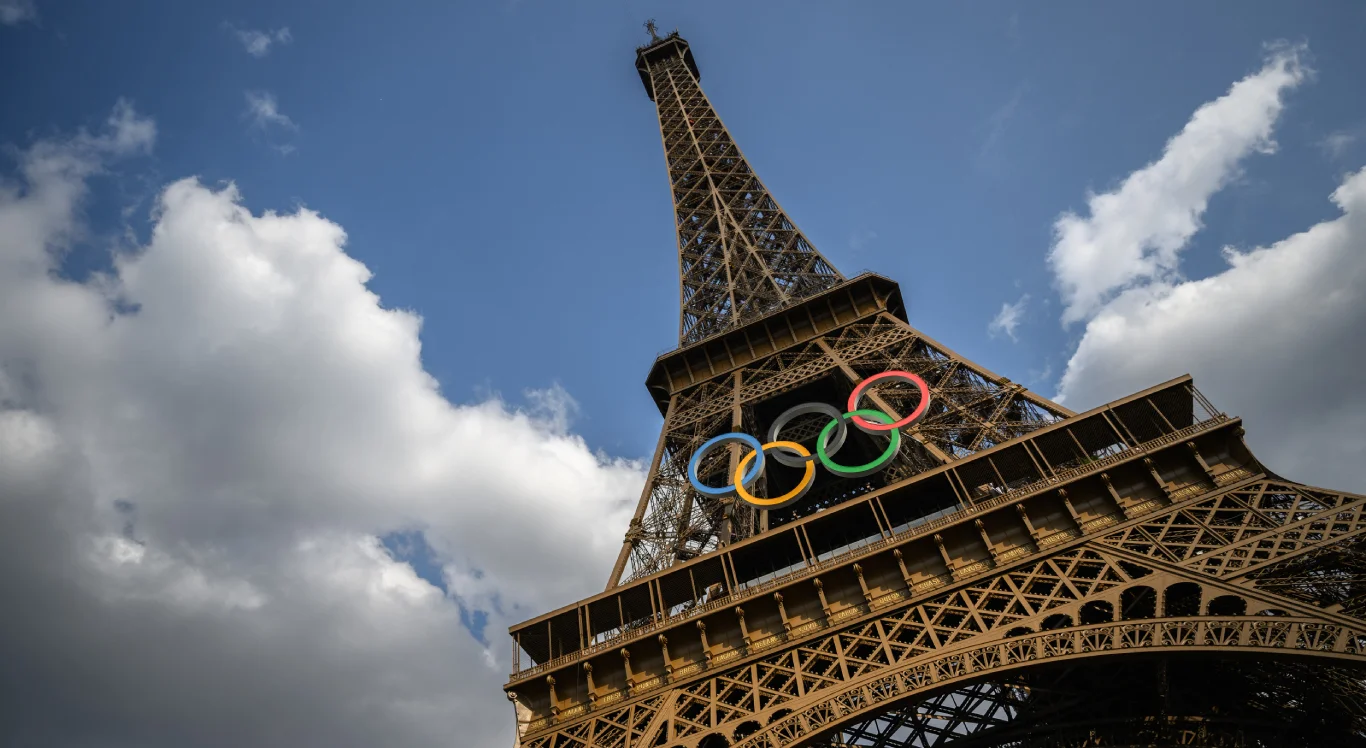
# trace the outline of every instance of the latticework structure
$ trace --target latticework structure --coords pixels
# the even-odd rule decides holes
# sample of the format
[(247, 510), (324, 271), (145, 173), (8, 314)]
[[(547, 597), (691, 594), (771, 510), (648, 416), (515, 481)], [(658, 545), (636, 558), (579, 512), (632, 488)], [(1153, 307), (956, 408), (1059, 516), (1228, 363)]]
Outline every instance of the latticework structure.
[(656, 104), (673, 196), (679, 249), (681, 297), (680, 346), (694, 343), (724, 330), (736, 328), (797, 301), (833, 287), (844, 280), (787, 217), (749, 165), (700, 88), (697, 69), (685, 42), (674, 36), (641, 55), (637, 65), (646, 89)]
[[(666, 419), (646, 486), (605, 592), (513, 627), (514, 659), (508, 694), (519, 706), (519, 744), (531, 748), (595, 748), (761, 746), (1366, 746), (1366, 497), (1296, 484), (1267, 469), (1246, 448), (1240, 419), (1220, 413), (1184, 376), (1078, 415), (968, 361), (909, 325), (896, 283), (872, 273), (846, 280), (812, 247), (759, 181), (704, 96), (689, 45), (675, 33), (662, 38), (637, 52), (637, 68), (658, 112), (675, 205), (682, 284), (680, 348), (657, 359), (646, 383)], [(864, 380), (887, 370), (909, 371), (924, 380), (930, 401), (916, 387), (878, 385), (867, 399), (891, 419), (924, 410), (897, 447), (886, 434), (849, 431), (840, 456), (850, 464), (890, 453), (889, 468), (855, 478), (822, 473), (799, 502), (773, 510), (699, 491), (688, 477), (689, 462), (707, 440), (728, 431), (764, 435), (780, 414), (799, 402), (843, 403)], [(699, 461), (695, 477), (716, 487), (744, 468), (742, 447), (733, 445)], [(803, 471), (771, 462), (751, 490), (770, 496), (793, 488)], [(782, 438), (814, 448), (829, 417), (816, 414), (785, 425)]]

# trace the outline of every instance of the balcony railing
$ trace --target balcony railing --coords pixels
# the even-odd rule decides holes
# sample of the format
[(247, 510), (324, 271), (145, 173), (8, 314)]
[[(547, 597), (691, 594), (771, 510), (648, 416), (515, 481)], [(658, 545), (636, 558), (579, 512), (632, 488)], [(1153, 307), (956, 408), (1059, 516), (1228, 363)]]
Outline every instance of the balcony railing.
[[(1059, 471), (1053, 475), (1018, 487), (991, 498), (922, 523), (912, 523), (884, 536), (871, 536), (868, 543), (855, 546), (836, 555), (810, 563), (757, 584), (745, 586), (672, 615), (657, 614), (655, 619), (641, 625), (618, 629), (607, 638), (570, 653), (524, 669), (514, 667), (511, 678), (520, 680), (553, 670), (592, 654), (616, 647), (626, 642), (730, 605), (737, 604), (820, 572), (872, 554), (878, 551), (971, 519), (1036, 492), (1092, 474), (1114, 465), (1188, 438), (1228, 420), (1226, 415), (1216, 412), (1211, 418), (1081, 465)], [(1041, 550), (1081, 535), (1072, 530), (1064, 530), (1037, 543)], [(1098, 526), (1084, 531), (1104, 529)]]

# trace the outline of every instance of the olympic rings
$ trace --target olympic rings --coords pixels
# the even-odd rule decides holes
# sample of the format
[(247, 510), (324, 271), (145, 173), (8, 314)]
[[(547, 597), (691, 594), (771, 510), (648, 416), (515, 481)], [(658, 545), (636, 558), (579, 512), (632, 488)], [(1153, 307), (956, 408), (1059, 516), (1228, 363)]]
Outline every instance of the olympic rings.
[(698, 478), (697, 470), (702, 460), (708, 452), (717, 447), (732, 442), (741, 442), (749, 446), (759, 455), (755, 465), (748, 475), (743, 476), (743, 486), (751, 486), (762, 474), (765, 467), (765, 460), (762, 446), (756, 438), (747, 434), (733, 432), (714, 437), (703, 444), (693, 456), (688, 465), (688, 479), (697, 491), (709, 497), (718, 498), (728, 497), (736, 491), (738, 483), (719, 488), (706, 487)]
[[(835, 427), (836, 422), (832, 422), (824, 427), (817, 439), (817, 452), (819, 460), (826, 469), (842, 477), (865, 477), (887, 466), (900, 447), (901, 437), (899, 431), (893, 429), (890, 433), (891, 438), (888, 446), (878, 458), (866, 464), (857, 466), (846, 466), (835, 463), (831, 460), (826, 444), (831, 429)], [(892, 418), (883, 412), (870, 409), (864, 409), (842, 414), (841, 419), (851, 418), (856, 420), (862, 417), (879, 419), (884, 424), (892, 424)]]
[[(770, 443), (778, 441), (778, 435), (783, 427), (796, 417), (816, 413), (825, 414), (838, 424), (838, 432), (829, 448), (830, 452), (837, 452), (842, 446), (848, 433), (837, 407), (824, 403), (810, 402), (792, 407), (782, 413), (770, 426), (767, 437)], [(773, 458), (782, 464), (792, 467), (801, 467), (813, 463), (816, 458), (807, 450), (803, 449), (804, 457), (792, 457), (793, 452), (786, 449), (778, 449), (774, 451)]]
[[(769, 427), (767, 443), (762, 444), (751, 435), (735, 432), (720, 435), (705, 441), (688, 462), (687, 477), (693, 488), (707, 497), (723, 498), (735, 495), (751, 505), (766, 509), (777, 509), (802, 499), (814, 484), (816, 461), (837, 476), (848, 478), (864, 477), (887, 467), (902, 446), (900, 430), (916, 423), (927, 413), (931, 397), (929, 387), (920, 376), (906, 371), (886, 371), (864, 379), (851, 393), (848, 402), (848, 412), (840, 413), (836, 407), (823, 403), (809, 402), (786, 409)], [(859, 402), (872, 384), (885, 379), (902, 380), (920, 389), (921, 398), (917, 408), (909, 415), (895, 422), (892, 416), (879, 410), (858, 408)], [(713, 449), (731, 443), (742, 443), (751, 449), (736, 465), (729, 485), (718, 488), (704, 485), (697, 474), (701, 462)], [(888, 445), (876, 459), (861, 465), (842, 465), (831, 458), (844, 446), (848, 433), (847, 420), (865, 433), (888, 436)], [(805, 469), (797, 486), (786, 494), (769, 498), (757, 497), (749, 491), (764, 473), (768, 452), (779, 464)], [(820, 414), (831, 418), (816, 438), (816, 455), (798, 442), (779, 440), (778, 435), (787, 424), (798, 416)]]
[(882, 379), (896, 379), (908, 382), (916, 386), (920, 391), (921, 396), (919, 405), (911, 414), (894, 423), (889, 420), (881, 425), (873, 424), (858, 416), (853, 417), (854, 426), (867, 433), (894, 431), (911, 426), (926, 414), (931, 398), (930, 391), (925, 381), (916, 374), (903, 371), (886, 371), (865, 379), (852, 391), (847, 404), (848, 411), (854, 412), (859, 410), (859, 401), (869, 386)]
[(794, 452), (800, 456), (810, 456), (810, 452), (799, 443), (788, 441), (772, 441), (762, 446), (762, 451), (749, 453), (739, 461), (734, 476), (737, 495), (743, 500), (753, 505), (772, 510), (791, 504), (803, 498), (814, 483), (815, 473), (815, 463), (811, 461), (805, 462), (805, 472), (797, 487), (782, 496), (767, 498), (754, 497), (741, 483), (741, 478), (748, 463), (757, 455), (762, 455), (764, 451), (773, 450), (775, 458), (784, 451)]

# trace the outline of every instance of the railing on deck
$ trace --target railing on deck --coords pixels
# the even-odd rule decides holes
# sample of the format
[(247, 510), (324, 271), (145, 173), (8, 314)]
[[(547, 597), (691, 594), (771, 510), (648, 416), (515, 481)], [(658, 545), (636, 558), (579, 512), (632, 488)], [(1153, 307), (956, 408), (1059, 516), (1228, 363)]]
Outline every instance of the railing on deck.
[[(848, 561), (964, 521), (1052, 486), (1065, 483), (1185, 439), (1228, 420), (1225, 414), (1213, 411), (1213, 416), (1205, 420), (1081, 465), (1061, 470), (1052, 475), (923, 523), (911, 523), (885, 536), (872, 536), (871, 542), (853, 547), (836, 555), (804, 565), (785, 574), (748, 586), (743, 583), (732, 593), (727, 593), (673, 615), (657, 615), (655, 620), (639, 626), (618, 629), (609, 637), (568, 654), (522, 669), (515, 660), (512, 678), (521, 679), (552, 670), (590, 654), (617, 646), (625, 640), (636, 638), (786, 585), (826, 569), (839, 566)], [(1065, 541), (1064, 534), (1076, 537), (1074, 530), (1063, 530), (1046, 539), (1054, 542), (1040, 545), (1041, 549)]]

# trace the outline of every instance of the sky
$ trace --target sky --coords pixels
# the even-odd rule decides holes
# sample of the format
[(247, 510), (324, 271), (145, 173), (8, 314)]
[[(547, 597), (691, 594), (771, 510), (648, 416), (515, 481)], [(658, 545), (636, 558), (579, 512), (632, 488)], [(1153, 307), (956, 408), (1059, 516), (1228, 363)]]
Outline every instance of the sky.
[(677, 254), (658, 128), (632, 62), (647, 17), (689, 39), (708, 95), (760, 176), (811, 241), (847, 276), (871, 269), (900, 282), (912, 324), (982, 365), (1081, 411), (1188, 371), (1218, 407), (1246, 419), (1249, 443), (1272, 469), (1291, 479), (1362, 493), (1366, 396), (1357, 381), (1366, 348), (1366, 98), (1360, 90), (1366, 10), (1359, 2), (1057, 3), (555, 3), (137, 2), (0, 0), (0, 266), (0, 569), (1, 743), (64, 746), (512, 745), (513, 711), (500, 692), (509, 664), (506, 626), (602, 588), (638, 494), (662, 420), (642, 385), (652, 359), (677, 344)]

